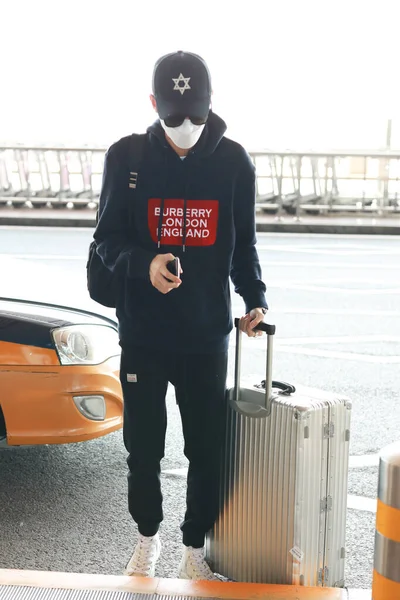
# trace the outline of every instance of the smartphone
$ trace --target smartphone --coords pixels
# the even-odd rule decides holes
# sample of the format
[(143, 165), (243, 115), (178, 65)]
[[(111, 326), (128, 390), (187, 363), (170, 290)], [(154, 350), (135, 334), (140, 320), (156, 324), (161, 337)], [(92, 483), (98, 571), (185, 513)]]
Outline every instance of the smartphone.
[(180, 265), (180, 261), (179, 257), (175, 257), (173, 260), (167, 263), (167, 269), (174, 275), (178, 277), (180, 277), (180, 273), (181, 269)]

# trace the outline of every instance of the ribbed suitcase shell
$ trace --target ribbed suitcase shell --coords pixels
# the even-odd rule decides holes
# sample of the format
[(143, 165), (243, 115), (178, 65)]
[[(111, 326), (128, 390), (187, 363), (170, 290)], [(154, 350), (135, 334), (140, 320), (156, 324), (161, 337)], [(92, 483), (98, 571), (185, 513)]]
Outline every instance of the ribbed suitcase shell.
[(295, 393), (288, 396), (280, 395), (273, 390), (270, 416), (258, 417), (252, 414), (256, 406), (263, 406), (266, 392), (251, 385), (240, 389), (240, 407), (235, 401), (234, 389), (229, 390), (226, 440), (222, 471), (220, 501), (220, 515), (206, 542), (206, 554), (215, 572), (237, 581), (315, 586), (344, 586), (344, 570), (348, 467), (351, 405), (349, 401), (315, 389), (298, 387)]

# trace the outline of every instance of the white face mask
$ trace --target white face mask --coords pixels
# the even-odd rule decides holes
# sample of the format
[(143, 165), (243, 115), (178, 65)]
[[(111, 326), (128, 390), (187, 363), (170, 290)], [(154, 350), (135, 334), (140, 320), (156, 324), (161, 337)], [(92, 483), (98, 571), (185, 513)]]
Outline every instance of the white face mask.
[(190, 149), (197, 143), (203, 131), (205, 124), (201, 125), (194, 125), (188, 118), (178, 127), (173, 128), (166, 126), (164, 120), (159, 119), (163, 128), (168, 136), (178, 148), (185, 149)]

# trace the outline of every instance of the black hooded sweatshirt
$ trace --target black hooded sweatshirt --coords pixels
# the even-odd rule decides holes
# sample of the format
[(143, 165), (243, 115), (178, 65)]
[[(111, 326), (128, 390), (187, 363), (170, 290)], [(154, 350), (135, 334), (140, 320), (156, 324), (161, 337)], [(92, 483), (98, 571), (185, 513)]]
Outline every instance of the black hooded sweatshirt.
[[(247, 313), (254, 308), (267, 306), (256, 247), (255, 224), (255, 169), (249, 156), (242, 146), (224, 136), (226, 124), (212, 111), (200, 139), (183, 161), (166, 141), (164, 130), (158, 120), (148, 129), (145, 149), (138, 173), (134, 198), (129, 187), (130, 163), (130, 136), (123, 138), (111, 146), (106, 153), (99, 207), (99, 219), (94, 235), (97, 245), (97, 251), (106, 267), (118, 274), (119, 285), (116, 310), (121, 346), (153, 347), (179, 353), (199, 353), (218, 352), (227, 350), (232, 323), (229, 277), (244, 300)], [(151, 284), (149, 274), (150, 263), (159, 253), (170, 253), (180, 258), (183, 271), (181, 286), (163, 295)]]

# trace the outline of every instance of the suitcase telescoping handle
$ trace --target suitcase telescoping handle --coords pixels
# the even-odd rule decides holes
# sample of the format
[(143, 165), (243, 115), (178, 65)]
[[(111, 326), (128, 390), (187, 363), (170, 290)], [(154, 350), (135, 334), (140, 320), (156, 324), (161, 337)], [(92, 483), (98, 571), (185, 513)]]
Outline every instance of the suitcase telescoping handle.
[[(273, 336), (275, 335), (276, 329), (275, 325), (268, 324), (261, 322), (256, 328), (256, 330), (264, 331), (267, 335), (267, 351), (266, 368), (265, 391), (265, 410), (268, 416), (270, 414), (271, 406), (272, 384), (272, 368), (273, 346)], [(240, 396), (240, 377), (241, 353), (242, 333), (239, 326), (239, 319), (235, 319), (236, 335), (235, 366), (234, 395), (235, 402), (239, 402)]]

